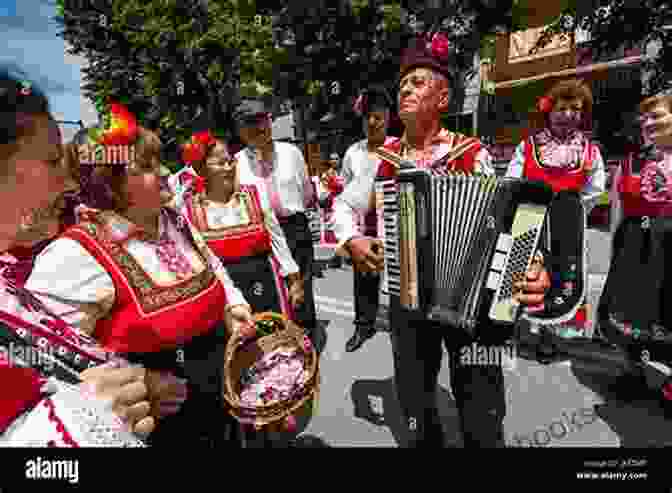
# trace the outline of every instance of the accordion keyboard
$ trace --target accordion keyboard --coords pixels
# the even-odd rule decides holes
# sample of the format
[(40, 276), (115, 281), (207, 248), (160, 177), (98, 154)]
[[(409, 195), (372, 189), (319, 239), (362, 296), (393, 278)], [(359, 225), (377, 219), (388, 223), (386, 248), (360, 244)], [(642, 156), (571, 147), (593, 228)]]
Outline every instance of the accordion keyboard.
[(385, 267), (382, 278), (382, 289), (383, 293), (393, 296), (400, 296), (400, 267), (399, 246), (398, 242), (399, 234), (398, 216), (399, 212), (399, 206), (397, 190), (397, 186), (395, 180), (384, 180), (376, 183), (376, 196), (377, 204), (376, 208), (378, 215), (378, 229), (379, 233), (382, 237), (384, 244)]

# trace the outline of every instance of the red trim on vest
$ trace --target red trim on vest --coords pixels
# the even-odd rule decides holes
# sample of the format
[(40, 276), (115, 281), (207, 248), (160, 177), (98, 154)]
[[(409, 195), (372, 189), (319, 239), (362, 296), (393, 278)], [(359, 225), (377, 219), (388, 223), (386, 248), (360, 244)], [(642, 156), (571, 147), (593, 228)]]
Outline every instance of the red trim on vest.
[[(98, 261), (112, 278), (116, 294), (114, 305), (108, 316), (96, 322), (95, 337), (106, 349), (120, 353), (150, 353), (172, 348), (208, 331), (222, 318), (223, 308), (226, 304), (226, 295), (223, 287), (215, 276), (208, 287), (190, 298), (150, 313), (144, 313), (135, 294), (122, 270), (98, 241), (80, 227), (72, 227), (63, 236), (74, 239)], [(184, 283), (189, 281), (176, 283), (175, 289)]]
[[(257, 188), (253, 185), (241, 185), (241, 191), (248, 193), (252, 200), (253, 212), (250, 216), (251, 224), (239, 231), (233, 230), (224, 237), (220, 238), (206, 239), (207, 244), (210, 248), (220, 259), (225, 264), (235, 264), (245, 258), (272, 253), (271, 237), (264, 222), (262, 206)], [(203, 209), (199, 207), (195, 209)]]
[(0, 380), (2, 383), (2, 392), (0, 395), (0, 433), (4, 432), (18, 416), (35, 406), (42, 397), (41, 393), (42, 381), (38, 372), (31, 368), (22, 368), (0, 365)]
[(583, 155), (584, 165), (580, 168), (576, 170), (569, 170), (562, 168), (555, 170), (551, 168), (542, 166), (537, 160), (534, 153), (533, 136), (525, 140), (524, 163), (523, 177), (532, 181), (541, 181), (551, 186), (555, 193), (568, 190), (580, 192), (584, 187), (588, 180), (588, 175), (585, 170), (592, 168), (592, 163), (595, 153), (594, 144), (588, 143)]
[(624, 217), (640, 217), (644, 216), (657, 217), (672, 217), (672, 204), (661, 204), (648, 202), (641, 194), (641, 176), (638, 174), (632, 174), (631, 169), (633, 156), (631, 154), (623, 164), (623, 172), (617, 185), (617, 189), (621, 199), (622, 206), (622, 210)]

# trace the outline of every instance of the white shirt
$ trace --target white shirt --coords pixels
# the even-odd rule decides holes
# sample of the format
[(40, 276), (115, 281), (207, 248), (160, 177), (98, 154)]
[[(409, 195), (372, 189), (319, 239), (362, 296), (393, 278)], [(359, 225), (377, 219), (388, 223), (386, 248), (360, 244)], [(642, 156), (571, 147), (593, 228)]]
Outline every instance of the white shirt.
[[(596, 153), (592, 162), (591, 173), (587, 182), (581, 192), (581, 196), (588, 215), (606, 190), (606, 180), (607, 176), (604, 161), (599, 149), (596, 145)], [(522, 178), (524, 172), (525, 150), (525, 141), (522, 141), (516, 148), (512, 159), (507, 170), (506, 176), (514, 178)]]
[[(278, 216), (284, 215), (288, 216), (297, 213), (303, 213), (316, 199), (310, 179), (306, 171), (306, 164), (301, 150), (294, 145), (283, 142), (273, 142), (274, 148), (271, 180), (278, 193), (284, 214), (280, 215), (275, 211)], [(247, 147), (235, 154), (238, 161), (240, 184), (255, 185), (261, 192), (262, 200), (267, 200), (270, 209), (270, 196), (262, 170), (261, 166), (258, 161), (254, 149)]]
[[(335, 200), (333, 213), (330, 223), (338, 241), (338, 252), (342, 254), (347, 253), (340, 247), (351, 238), (363, 235), (358, 217), (366, 215), (370, 208), (370, 198), (375, 189), (375, 181), (381, 160), (376, 165), (362, 171), (344, 190)], [(475, 156), (474, 171), (486, 175), (494, 175), (495, 171), (490, 153), (483, 146)], [(444, 143), (432, 145), (435, 159), (445, 154), (451, 149)]]
[[(49, 309), (65, 321), (86, 333), (91, 334), (98, 319), (105, 317), (113, 307), (116, 296), (116, 292), (112, 278), (104, 267), (85, 249), (77, 241), (63, 237), (52, 242), (37, 256), (30, 276), (26, 282), (25, 287), (35, 293)], [(171, 285), (179, 280), (176, 276), (161, 265), (153, 244), (137, 239), (130, 239), (125, 242), (125, 248), (158, 285)], [(178, 231), (169, 219), (162, 213), (159, 232), (168, 227), (168, 235), (175, 240), (179, 249), (183, 252), (195, 271), (195, 275), (210, 267), (201, 258), (182, 233)], [(246, 304), (245, 298), (224, 270), (222, 274), (228, 281), (223, 284), (229, 305)]]
[(345, 182), (345, 187), (364, 172), (366, 172), (371, 168), (377, 168), (377, 160), (372, 160), (369, 156), (367, 141), (366, 138), (351, 145), (347, 150), (343, 159), (341, 174)]

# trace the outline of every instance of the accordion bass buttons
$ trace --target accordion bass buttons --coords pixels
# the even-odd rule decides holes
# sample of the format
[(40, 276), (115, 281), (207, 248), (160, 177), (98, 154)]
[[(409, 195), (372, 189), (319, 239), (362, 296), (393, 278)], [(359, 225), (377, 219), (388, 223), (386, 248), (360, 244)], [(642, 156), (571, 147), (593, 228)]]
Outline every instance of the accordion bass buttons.
[(501, 279), (505, 269), (508, 256), (514, 241), (511, 236), (503, 233), (499, 235), (495, 249), (488, 276), (486, 287), (492, 290), (497, 290), (501, 281)]

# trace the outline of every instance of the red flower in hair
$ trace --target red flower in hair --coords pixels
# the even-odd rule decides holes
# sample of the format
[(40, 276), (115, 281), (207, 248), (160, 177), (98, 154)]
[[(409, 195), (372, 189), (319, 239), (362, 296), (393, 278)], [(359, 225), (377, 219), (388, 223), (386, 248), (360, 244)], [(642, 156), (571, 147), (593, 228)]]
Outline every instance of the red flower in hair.
[(195, 142), (189, 142), (184, 144), (182, 148), (182, 160), (185, 164), (192, 165), (193, 163), (197, 163), (205, 159), (206, 154), (206, 150), (205, 146)]
[(554, 104), (554, 99), (548, 96), (544, 96), (540, 98), (539, 98), (537, 106), (540, 112), (544, 113), (548, 113), (552, 111)]
[(102, 133), (98, 141), (99, 144), (106, 145), (129, 145), (136, 141), (138, 130), (138, 126), (137, 121), (133, 114), (123, 105), (118, 103), (111, 103), (109, 111), (109, 118), (110, 124)]
[(442, 60), (448, 57), (450, 49), (450, 43), (448, 39), (444, 34), (440, 33), (435, 33), (432, 37), (431, 43), (430, 47), (432, 55), (437, 58)]
[(206, 146), (212, 145), (216, 142), (214, 137), (210, 131), (208, 130), (199, 132), (193, 134), (191, 138), (192, 142), (196, 142)]

